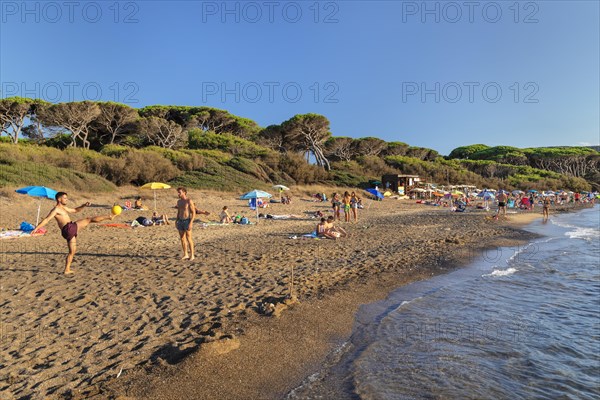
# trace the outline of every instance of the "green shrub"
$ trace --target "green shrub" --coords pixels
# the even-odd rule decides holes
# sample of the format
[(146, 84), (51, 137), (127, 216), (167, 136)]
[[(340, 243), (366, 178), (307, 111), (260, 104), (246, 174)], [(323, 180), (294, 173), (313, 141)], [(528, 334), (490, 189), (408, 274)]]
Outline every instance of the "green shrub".
[(101, 154), (111, 157), (119, 157), (123, 155), (130, 150), (130, 147), (125, 146), (121, 145), (112, 144), (108, 144), (108, 145), (103, 146), (101, 150), (100, 151)]
[(227, 163), (233, 156), (230, 154), (217, 150), (187, 150), (185, 151), (192, 154), (196, 154), (206, 159), (211, 159), (220, 163)]
[(146, 148), (143, 150), (156, 152), (168, 160), (181, 171), (189, 171), (201, 168), (204, 164), (204, 158), (198, 153), (191, 151), (169, 149), (156, 146), (151, 146)]

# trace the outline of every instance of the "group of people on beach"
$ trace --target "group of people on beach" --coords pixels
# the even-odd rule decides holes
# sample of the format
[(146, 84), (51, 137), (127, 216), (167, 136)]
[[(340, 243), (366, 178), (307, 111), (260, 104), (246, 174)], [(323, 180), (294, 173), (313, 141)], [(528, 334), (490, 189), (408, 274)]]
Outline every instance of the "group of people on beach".
[[(71, 266), (76, 250), (77, 237), (80, 231), (92, 223), (98, 223), (108, 220), (112, 220), (118, 215), (114, 214), (84, 218), (72, 222), (69, 214), (78, 213), (91, 205), (89, 201), (77, 207), (73, 208), (68, 206), (69, 199), (67, 192), (58, 192), (55, 196), (56, 204), (49, 213), (33, 230), (31, 234), (36, 234), (44, 226), (54, 218), (56, 221), (63, 237), (67, 241), (68, 251), (65, 261), (65, 265), (64, 274), (72, 274)], [(176, 205), (177, 211), (177, 216), (175, 224), (179, 233), (180, 238), (183, 251), (183, 255), (182, 259), (191, 260), (195, 259), (195, 251), (192, 233), (193, 225), (197, 210), (193, 201), (187, 195), (187, 189), (183, 187), (177, 188), (178, 200)], [(166, 215), (158, 216), (155, 211), (153, 216), (158, 221), (164, 222), (168, 224), (168, 219)]]
[[(64, 274), (72, 274), (71, 265), (77, 249), (77, 237), (80, 231), (92, 223), (98, 223), (116, 218), (118, 214), (102, 215), (84, 218), (72, 221), (69, 214), (75, 214), (90, 206), (89, 201), (75, 208), (69, 206), (69, 200), (67, 192), (58, 192), (55, 197), (56, 204), (49, 213), (34, 229), (32, 234), (38, 233), (40, 229), (53, 219), (55, 219), (63, 237), (67, 241), (68, 251), (65, 261)], [(322, 217), (315, 230), (316, 235), (326, 238), (336, 239), (347, 236), (347, 232), (342, 228), (333, 224), (335, 220), (341, 221), (341, 211), (343, 207), (346, 222), (350, 222), (350, 215), (354, 218), (355, 223), (358, 218), (357, 211), (361, 204), (361, 199), (354, 192), (350, 193), (346, 191), (342, 197), (337, 193), (332, 194), (331, 201), (334, 215), (327, 218)], [(180, 186), (177, 190), (178, 200), (176, 205), (177, 213), (175, 224), (179, 234), (183, 255), (182, 260), (195, 260), (195, 247), (192, 234), (193, 225), (197, 214), (210, 214), (205, 211), (198, 210), (192, 199), (188, 197), (187, 189)], [(139, 217), (145, 221), (139, 225), (170, 225), (169, 220), (166, 214), (159, 214), (154, 210), (151, 219)], [(224, 206), (219, 215), (220, 222), (224, 224), (234, 222), (233, 217), (229, 214), (228, 207)], [(142, 199), (138, 196), (132, 208), (129, 203), (125, 205), (131, 209), (148, 210), (142, 203)]]
[(344, 218), (345, 222), (350, 222), (352, 217), (354, 222), (357, 222), (358, 218), (358, 209), (362, 207), (362, 200), (355, 192), (351, 192), (346, 191), (341, 197), (338, 193), (333, 193), (331, 197), (331, 202), (334, 214), (334, 218), (339, 221), (341, 218), (341, 211), (343, 208), (344, 214)]

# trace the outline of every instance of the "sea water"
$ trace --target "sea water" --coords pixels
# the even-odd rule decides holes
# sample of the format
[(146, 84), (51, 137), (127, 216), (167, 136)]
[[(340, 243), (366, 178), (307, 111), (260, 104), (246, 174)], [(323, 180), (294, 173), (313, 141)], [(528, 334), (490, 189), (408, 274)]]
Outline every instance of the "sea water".
[(363, 306), (358, 312), (352, 337), (332, 354), (323, 369), (309, 378), (303, 385), (288, 394), (289, 399), (557, 399), (600, 399), (600, 206), (578, 212), (554, 216), (547, 222), (538, 221), (525, 228), (543, 236), (525, 245), (491, 250), (475, 258), (469, 266), (446, 275), (408, 285), (393, 292), (385, 301)]

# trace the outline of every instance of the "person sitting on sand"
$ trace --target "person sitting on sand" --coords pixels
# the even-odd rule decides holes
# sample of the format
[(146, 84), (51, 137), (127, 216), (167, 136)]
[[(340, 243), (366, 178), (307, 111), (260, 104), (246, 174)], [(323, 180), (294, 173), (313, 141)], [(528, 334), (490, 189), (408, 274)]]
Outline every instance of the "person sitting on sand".
[(263, 200), (264, 199), (258, 198), (257, 198), (256, 201), (256, 207), (261, 208), (266, 208), (270, 205)]
[(164, 225), (162, 224), (170, 225), (168, 218), (166, 214), (163, 214), (159, 216), (157, 212), (155, 211), (154, 211), (151, 219), (153, 223), (153, 225)]
[(60, 229), (62, 236), (66, 239), (68, 247), (68, 253), (66, 260), (64, 274), (68, 274), (72, 273), (70, 267), (76, 252), (76, 239), (80, 230), (86, 227), (91, 223), (98, 223), (105, 220), (113, 220), (117, 215), (98, 216), (85, 218), (72, 222), (68, 213), (77, 213), (90, 206), (89, 202), (75, 208), (67, 207), (68, 199), (67, 193), (63, 192), (58, 192), (55, 196), (56, 204), (47, 216), (36, 226), (32, 232), (33, 235), (41, 228), (47, 224), (52, 218), (55, 218)]
[(142, 204), (142, 198), (138, 196), (135, 201), (134, 204), (134, 209), (139, 210), (147, 210), (148, 208)]
[(224, 224), (228, 224), (233, 222), (233, 220), (229, 213), (228, 212), (228, 207), (226, 206), (224, 206), (220, 214), (220, 223)]
[(329, 216), (326, 221), (325, 234), (326, 237), (332, 238), (336, 239), (340, 237), (345, 237), (347, 236), (347, 232), (342, 228), (334, 225), (334, 220), (333, 216)]
[(326, 218), (322, 218), (321, 217), (319, 225), (318, 223), (315, 230), (317, 237), (325, 236), (326, 231), (327, 227), (327, 222)]

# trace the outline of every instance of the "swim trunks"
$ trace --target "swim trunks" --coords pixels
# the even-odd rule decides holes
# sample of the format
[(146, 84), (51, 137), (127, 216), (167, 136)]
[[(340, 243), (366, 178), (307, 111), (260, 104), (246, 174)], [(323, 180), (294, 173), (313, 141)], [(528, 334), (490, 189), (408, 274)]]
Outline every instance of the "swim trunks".
[(65, 238), (68, 242), (71, 241), (75, 236), (76, 238), (78, 231), (77, 233), (78, 228), (76, 223), (74, 222), (69, 222), (61, 228), (61, 233), (64, 239)]
[(344, 207), (344, 211), (350, 211), (350, 204), (345, 204)]
[(500, 207), (504, 207), (505, 206), (505, 202), (499, 202), (498, 205)]
[(190, 218), (186, 219), (177, 219), (176, 222), (176, 228), (180, 231), (185, 231), (189, 230), (189, 227), (191, 220)]

